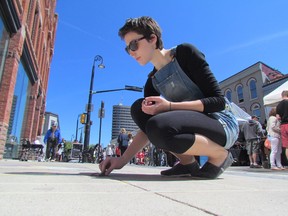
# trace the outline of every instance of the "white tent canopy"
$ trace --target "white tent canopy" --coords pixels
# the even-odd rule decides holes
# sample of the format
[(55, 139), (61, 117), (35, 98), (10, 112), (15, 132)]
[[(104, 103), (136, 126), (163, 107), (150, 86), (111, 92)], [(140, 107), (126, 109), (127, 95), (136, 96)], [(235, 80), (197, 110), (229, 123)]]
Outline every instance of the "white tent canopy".
[(287, 81), (281, 85), (270, 93), (263, 98), (264, 104), (266, 106), (276, 106), (282, 99), (281, 94), (283, 90), (288, 90), (288, 81)]
[(232, 112), (233, 112), (235, 116), (239, 123), (239, 121), (246, 121), (252, 118), (251, 117), (251, 116), (243, 110), (238, 106), (235, 103), (231, 102), (231, 104)]

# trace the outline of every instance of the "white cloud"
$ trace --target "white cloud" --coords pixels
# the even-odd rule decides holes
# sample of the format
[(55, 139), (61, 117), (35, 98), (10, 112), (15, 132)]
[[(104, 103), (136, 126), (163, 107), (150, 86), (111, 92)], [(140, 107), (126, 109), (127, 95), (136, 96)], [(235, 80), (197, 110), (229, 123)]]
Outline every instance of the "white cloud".
[(221, 54), (226, 53), (227, 53), (238, 50), (249, 47), (259, 44), (267, 42), (283, 37), (288, 37), (288, 30), (280, 32), (279, 32), (269, 35), (264, 36), (259, 38), (257, 38), (253, 40), (240, 44), (229, 47), (221, 52)]
[(77, 31), (93, 37), (103, 41), (105, 41), (101, 36), (97, 35), (96, 35), (81, 28), (77, 26), (67, 22), (60, 20), (59, 19), (59, 23), (71, 28), (72, 29), (76, 30)]

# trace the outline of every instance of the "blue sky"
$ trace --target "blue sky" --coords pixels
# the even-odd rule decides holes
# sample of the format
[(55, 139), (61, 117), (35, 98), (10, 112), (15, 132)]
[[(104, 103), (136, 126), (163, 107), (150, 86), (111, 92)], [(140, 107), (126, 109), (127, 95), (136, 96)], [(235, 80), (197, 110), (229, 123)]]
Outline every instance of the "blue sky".
[[(76, 131), (76, 123), (78, 114), (85, 112), (85, 107), (88, 101), (88, 96), (93, 60), (96, 55), (102, 55), (106, 69), (95, 69), (94, 91), (122, 88), (126, 85), (130, 85), (142, 87), (146, 81), (147, 75), (152, 70), (152, 65), (141, 66), (124, 52), (125, 43), (118, 37), (118, 31), (128, 17), (151, 16), (159, 23), (162, 29), (164, 48), (170, 48), (184, 42), (192, 43), (204, 53), (211, 68), (219, 82), (259, 61), (261, 61), (285, 74), (288, 74), (288, 15), (287, 11), (288, 5), (288, 0), (243, 0), (239, 1), (223, 0), (177, 0), (152, 0), (138, 1), (132, 0), (112, 1), (86, 0), (82, 1), (74, 0), (57, 0), (56, 12), (59, 16), (59, 20), (56, 34), (55, 49), (51, 67), (47, 96), (46, 111), (52, 112), (59, 115), (62, 136), (67, 140), (71, 140)], [(105, 117), (102, 121), (102, 131), (101, 142), (105, 147), (111, 139), (112, 117), (112, 106), (120, 103), (130, 106), (137, 98), (142, 97), (143, 93), (128, 91), (120, 91), (93, 95), (94, 110), (91, 116), (92, 124), (90, 143), (94, 144), (98, 143), (99, 136), (99, 125), (98, 110), (102, 100), (105, 104)]]

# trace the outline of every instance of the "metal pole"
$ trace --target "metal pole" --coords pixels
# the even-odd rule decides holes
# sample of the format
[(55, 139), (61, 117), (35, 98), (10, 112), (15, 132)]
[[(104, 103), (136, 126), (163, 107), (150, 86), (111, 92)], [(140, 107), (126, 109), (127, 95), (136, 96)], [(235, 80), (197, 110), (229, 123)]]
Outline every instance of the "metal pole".
[(78, 140), (78, 128), (80, 113), (77, 118), (76, 127), (76, 138), (74, 139)]
[(91, 117), (92, 99), (93, 85), (94, 79), (95, 63), (96, 59), (94, 59), (92, 70), (91, 78), (90, 83), (89, 95), (87, 107), (87, 112), (85, 128), (84, 146), (82, 161), (82, 163), (87, 162), (87, 156), (86, 154), (88, 150), (90, 140), (90, 136), (91, 120), (90, 121)]
[(101, 143), (101, 139), (102, 123), (102, 119), (104, 116), (104, 103), (105, 102), (101, 101), (101, 106), (99, 116), (100, 120), (99, 133), (99, 139), (98, 143), (99, 143), (98, 149), (98, 153), (97, 157), (98, 159), (98, 163), (100, 163), (99, 156), (100, 158)]
[(131, 86), (125, 85), (125, 88), (113, 89), (109, 90), (93, 91), (92, 94), (104, 93), (109, 92), (120, 91), (124, 90), (133, 91), (142, 92), (143, 88), (135, 86)]
[(108, 92), (112, 92), (116, 91), (127, 90), (124, 88), (120, 88), (122, 89), (116, 89), (108, 90), (94, 91), (93, 90), (93, 94), (104, 93)]
[(93, 91), (94, 75), (95, 67), (95, 63), (96, 61), (100, 61), (100, 64), (97, 66), (100, 68), (105, 68), (105, 66), (103, 63), (103, 59), (100, 55), (96, 55), (93, 62), (92, 72), (91, 76), (90, 85), (88, 102), (87, 107), (87, 111), (85, 128), (84, 147), (82, 154), (82, 163), (87, 162), (87, 154), (89, 146), (90, 139), (91, 121), (92, 102)]

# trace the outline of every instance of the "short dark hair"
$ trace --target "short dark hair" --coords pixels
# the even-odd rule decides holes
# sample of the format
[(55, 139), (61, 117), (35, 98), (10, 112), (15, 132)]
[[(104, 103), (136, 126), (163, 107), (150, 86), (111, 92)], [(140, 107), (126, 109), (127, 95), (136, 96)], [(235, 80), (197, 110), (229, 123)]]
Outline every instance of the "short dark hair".
[(284, 90), (283, 92), (282, 90), (281, 96), (284, 97), (288, 97), (288, 90)]
[(146, 16), (142, 16), (142, 17), (135, 18), (131, 18), (127, 19), (125, 23), (119, 30), (118, 34), (122, 40), (128, 32), (135, 32), (142, 35), (147, 39), (151, 39), (152, 34), (156, 35), (157, 39), (156, 48), (157, 49), (163, 50), (162, 31), (160, 27), (156, 21), (150, 17)]

